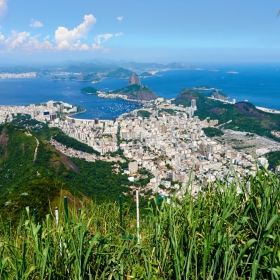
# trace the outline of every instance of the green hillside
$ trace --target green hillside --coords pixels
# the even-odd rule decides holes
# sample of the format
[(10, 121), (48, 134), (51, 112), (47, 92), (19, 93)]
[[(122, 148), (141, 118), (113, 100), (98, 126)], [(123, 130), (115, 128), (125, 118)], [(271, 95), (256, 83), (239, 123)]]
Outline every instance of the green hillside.
[[(9, 124), (0, 127), (0, 136), (1, 140), (0, 149), (0, 162), (1, 166), (0, 173), (0, 205), (1, 213), (5, 212), (12, 218), (18, 214), (27, 205), (38, 208), (40, 214), (46, 213), (49, 208), (49, 202), (57, 198), (61, 189), (67, 188), (63, 181), (58, 179), (58, 174), (72, 169), (71, 161), (65, 159), (63, 155), (56, 151), (41, 139), (31, 134), (26, 130), (19, 129)], [(39, 144), (37, 147), (37, 139)], [(72, 172), (77, 172), (78, 169)]]
[(144, 72), (138, 76), (143, 77), (151, 77), (154, 75), (149, 72)]
[(86, 87), (82, 89), (81, 90), (82, 93), (92, 94), (96, 94), (97, 92), (97, 90), (95, 88), (91, 87)]
[(46, 140), (50, 140), (52, 138), (56, 140), (67, 147), (71, 147), (74, 149), (78, 150), (92, 154), (100, 155), (100, 153), (87, 145), (73, 138), (68, 136), (62, 131), (58, 128), (54, 127), (49, 128), (48, 125), (38, 121), (30, 118), (30, 116), (21, 116), (20, 114), (16, 117), (15, 117), (11, 123), (14, 126), (30, 130), (38, 136)]
[(133, 72), (127, 69), (121, 67), (119, 68), (111, 71), (105, 76), (108, 78), (129, 78), (133, 73)]
[(172, 102), (177, 105), (181, 104), (185, 106), (191, 106), (191, 99), (196, 99), (197, 110), (194, 114), (203, 120), (208, 117), (219, 120), (219, 124), (226, 124), (222, 127), (226, 129), (230, 129), (255, 133), (262, 136), (266, 136), (274, 139), (280, 142), (280, 139), (275, 137), (271, 133), (272, 130), (280, 130), (280, 115), (267, 113), (257, 109), (254, 105), (248, 102), (239, 102), (235, 104), (223, 104), (222, 102), (209, 99), (207, 96), (197, 91), (188, 89), (184, 89), (179, 94), (177, 98)]
[(212, 127), (206, 127), (204, 128), (203, 129), (203, 130), (206, 136), (208, 137), (221, 136), (225, 134), (222, 131), (222, 130)]
[(114, 91), (107, 93), (110, 94), (120, 94), (128, 96), (128, 99), (137, 100), (141, 100), (148, 101), (153, 100), (157, 98), (157, 95), (150, 89), (146, 86), (134, 84), (125, 87), (119, 90)]
[[(58, 198), (61, 189), (66, 190), (72, 195), (80, 197), (86, 196), (99, 203), (107, 201), (114, 201), (117, 196), (122, 193), (129, 190), (128, 186), (131, 184), (128, 180), (128, 175), (113, 173), (114, 163), (97, 160), (94, 162), (87, 162), (82, 159), (74, 158), (70, 159), (53, 148), (45, 139), (54, 133), (61, 136), (63, 140), (69, 140), (69, 145), (76, 142), (81, 143), (74, 139), (68, 137), (58, 130), (48, 129), (42, 126), (40, 130), (37, 123), (32, 131), (32, 125), (30, 124), (28, 129), (10, 124), (0, 126), (0, 213), (5, 213), (12, 219), (18, 217), (18, 213), (26, 206), (35, 207), (39, 209), (40, 215), (49, 211), (49, 203)], [(119, 163), (120, 169), (127, 168), (127, 163), (123, 164)], [(75, 148), (79, 149), (80, 145)]]

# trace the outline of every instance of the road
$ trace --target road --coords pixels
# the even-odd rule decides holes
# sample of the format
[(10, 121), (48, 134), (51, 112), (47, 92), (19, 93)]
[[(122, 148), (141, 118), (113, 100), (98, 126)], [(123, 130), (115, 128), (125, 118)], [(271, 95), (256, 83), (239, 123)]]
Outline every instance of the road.
[(36, 146), (34, 153), (34, 157), (33, 161), (35, 162), (37, 157), (37, 153), (39, 145), (39, 143), (38, 139), (34, 136), (34, 137), (36, 140), (37, 145)]

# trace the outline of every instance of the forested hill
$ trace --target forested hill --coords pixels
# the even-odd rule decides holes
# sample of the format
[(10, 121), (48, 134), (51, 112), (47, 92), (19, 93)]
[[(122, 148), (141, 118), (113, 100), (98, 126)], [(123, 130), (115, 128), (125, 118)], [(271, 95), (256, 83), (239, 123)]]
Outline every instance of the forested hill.
[(121, 67), (119, 68), (118, 68), (109, 72), (106, 76), (108, 78), (129, 78), (133, 73), (133, 72), (127, 69)]
[(110, 94), (117, 94), (126, 95), (128, 99), (134, 100), (145, 101), (155, 100), (158, 96), (150, 89), (146, 86), (134, 84), (132, 85), (130, 85), (118, 90), (107, 93)]
[[(112, 172), (114, 163), (101, 161), (91, 162), (87, 162), (81, 159), (72, 158), (71, 159), (54, 149), (40, 134), (45, 135), (49, 134), (48, 128), (41, 128), (41, 132), (37, 132), (21, 127), (16, 127), (11, 124), (0, 125), (0, 213), (12, 219), (19, 216), (19, 213), (27, 206), (33, 207), (37, 208), (40, 218), (50, 211), (50, 205), (54, 205), (59, 198), (61, 190), (71, 196), (76, 196), (80, 198), (85, 197), (92, 199), (97, 202), (115, 201), (121, 193), (128, 190), (128, 176)], [(120, 164), (121, 168), (125, 168), (127, 163)]]
[(26, 130), (15, 127), (9, 124), (0, 127), (0, 179), (1, 183), (0, 188), (0, 203), (1, 211), (12, 217), (22, 210), (25, 206), (29, 205), (38, 209), (40, 215), (48, 209), (49, 203), (56, 199), (59, 195), (60, 189), (66, 189), (66, 184), (55, 175), (59, 172), (80, 172), (78, 168), (74, 171), (72, 167), (76, 165), (61, 154), (56, 151), (48, 144)]
[(186, 106), (190, 106), (192, 98), (196, 100), (197, 110), (195, 114), (202, 120), (208, 117), (219, 120), (219, 124), (225, 124), (223, 128), (255, 133), (259, 135), (269, 137), (278, 141), (280, 140), (271, 134), (271, 130), (280, 130), (280, 115), (267, 113), (257, 109), (252, 103), (246, 102), (239, 102), (235, 104), (228, 104), (207, 98), (208, 96), (196, 90), (184, 89), (179, 93), (177, 97), (173, 102), (174, 104)]

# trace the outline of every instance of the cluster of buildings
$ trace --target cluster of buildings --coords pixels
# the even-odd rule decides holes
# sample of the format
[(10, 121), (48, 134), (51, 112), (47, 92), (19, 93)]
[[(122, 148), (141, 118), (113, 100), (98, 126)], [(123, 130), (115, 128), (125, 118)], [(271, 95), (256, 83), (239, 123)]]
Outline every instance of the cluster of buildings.
[(88, 120), (78, 119), (67, 117), (66, 120), (56, 119), (48, 124), (52, 127), (57, 127), (61, 129), (65, 134), (78, 140), (92, 147), (103, 155), (109, 152), (114, 152), (118, 150), (117, 140), (118, 124), (117, 119), (111, 120), (100, 120), (97, 118), (93, 120)]
[[(29, 114), (33, 118), (42, 121), (48, 121), (50, 126), (59, 128), (68, 135), (92, 147), (101, 153), (101, 156), (92, 155), (70, 149), (55, 141), (50, 142), (58, 149), (69, 156), (79, 157), (91, 161), (98, 159), (116, 162), (123, 159), (111, 153), (121, 150), (124, 156), (129, 160), (128, 169), (123, 172), (129, 174), (129, 181), (136, 182), (144, 176), (140, 171), (146, 170), (152, 175), (147, 185), (142, 187), (143, 191), (151, 195), (158, 193), (164, 196), (176, 195), (180, 200), (184, 195), (188, 187), (194, 196), (207, 185), (218, 180), (229, 184), (233, 183), (238, 186), (240, 179), (247, 175), (255, 175), (258, 165), (268, 167), (268, 161), (261, 156), (257, 159), (248, 153), (238, 151), (227, 145), (207, 137), (204, 132), (204, 128), (218, 124), (218, 120), (199, 120), (194, 114), (196, 107), (196, 102), (192, 99), (191, 106), (186, 108), (172, 104), (170, 100), (158, 99), (141, 109), (122, 115), (118, 119), (108, 120), (83, 120), (70, 117), (63, 118), (56, 118), (59, 112), (76, 112), (77, 108), (69, 104), (51, 101), (40, 105), (18, 106), (0, 106), (0, 122), (9, 120), (18, 113)], [(145, 115), (139, 113), (145, 111)]]
[(246, 175), (255, 174), (258, 165), (267, 167), (268, 163), (264, 157), (260, 157), (257, 162), (253, 156), (233, 149), (209, 138), (204, 133), (203, 128), (219, 124), (217, 120), (200, 120), (193, 114), (196, 109), (196, 104), (194, 99), (189, 107), (176, 106), (168, 100), (158, 99), (150, 106), (146, 106), (143, 110), (147, 112), (149, 117), (142, 117), (138, 110), (125, 114), (114, 120), (84, 120), (68, 117), (64, 120), (58, 119), (50, 122), (51, 126), (59, 127), (68, 135), (91, 146), (102, 154), (104, 159), (107, 157), (108, 152), (114, 152), (121, 148), (124, 156), (131, 161), (126, 172), (130, 176), (129, 180), (137, 182), (142, 176), (137, 172), (143, 168), (149, 171), (153, 176), (148, 184), (143, 187), (144, 191), (161, 194), (165, 196), (176, 195), (179, 199), (183, 196), (188, 186), (194, 195), (209, 183), (218, 180), (225, 182), (238, 184), (241, 178)]
[(209, 96), (209, 99), (216, 100), (216, 101), (220, 101), (226, 104), (235, 104), (236, 103), (236, 99), (232, 99), (232, 101), (231, 101), (224, 99), (216, 98), (215, 96), (211, 96), (210, 98)]
[(279, 138), (280, 138), (280, 131), (271, 131), (271, 134)]
[(66, 147), (66, 146), (53, 139), (51, 139), (50, 142), (50, 144), (65, 155), (70, 157), (74, 157), (84, 159), (89, 162), (95, 162), (96, 160), (100, 160), (108, 162), (121, 162), (121, 163), (125, 162), (125, 160), (119, 156), (116, 156), (112, 157), (107, 155), (106, 157), (97, 155), (96, 154), (92, 154), (85, 152), (76, 150), (70, 147)]
[(24, 73), (0, 73), (0, 78), (6, 79), (7, 78), (34, 78), (38, 75), (37, 74), (36, 72), (26, 72)]
[(56, 102), (51, 100), (45, 103), (39, 104), (31, 104), (27, 106), (0, 106), (0, 123), (3, 123), (7, 121), (11, 121), (19, 114), (30, 115), (32, 119), (35, 119), (42, 122), (51, 121), (57, 119), (60, 114), (73, 114), (77, 112), (77, 107), (67, 103), (61, 102)]
[[(174, 193), (178, 198), (182, 198), (186, 190), (186, 187), (190, 188), (194, 195), (210, 182), (219, 181), (238, 184), (241, 177), (249, 174), (255, 175), (257, 167), (256, 160), (253, 156), (240, 152), (236, 151), (230, 147), (221, 144), (205, 136), (203, 129), (217, 123), (217, 121), (201, 120), (188, 114), (190, 108), (184, 108), (185, 112), (179, 107), (170, 104), (167, 108), (175, 110), (174, 116), (162, 110), (159, 116), (159, 108), (147, 109), (151, 114), (149, 118), (133, 117), (125, 118), (127, 117), (120, 118), (120, 138), (123, 140), (120, 145), (126, 157), (137, 164), (139, 168), (143, 167), (152, 173), (154, 177), (144, 189), (159, 193), (165, 196), (169, 196)], [(264, 158), (258, 158), (258, 165), (267, 167), (267, 160)], [(162, 108), (163, 104), (158, 107)]]

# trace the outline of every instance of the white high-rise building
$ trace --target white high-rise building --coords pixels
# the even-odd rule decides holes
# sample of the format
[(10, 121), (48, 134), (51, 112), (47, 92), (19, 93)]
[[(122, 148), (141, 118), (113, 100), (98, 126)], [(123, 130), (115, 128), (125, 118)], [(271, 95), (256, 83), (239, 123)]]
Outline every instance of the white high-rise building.
[(137, 172), (138, 170), (138, 164), (135, 160), (134, 162), (129, 162), (128, 166), (130, 174), (133, 174)]
[(195, 109), (196, 109), (196, 101), (197, 100), (193, 99), (191, 101), (191, 107)]

